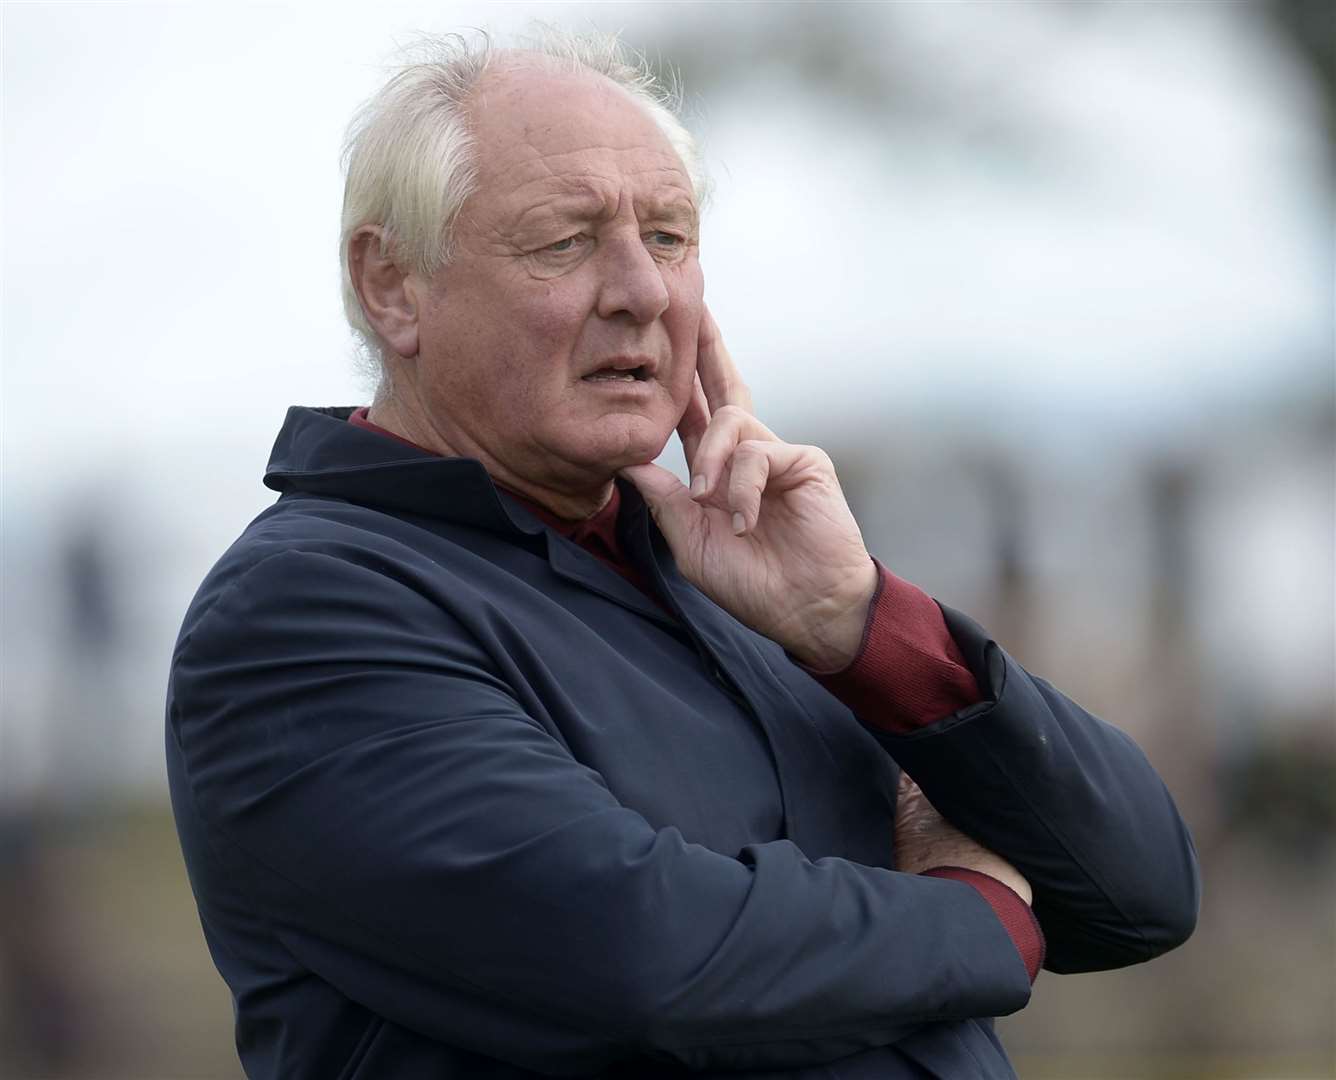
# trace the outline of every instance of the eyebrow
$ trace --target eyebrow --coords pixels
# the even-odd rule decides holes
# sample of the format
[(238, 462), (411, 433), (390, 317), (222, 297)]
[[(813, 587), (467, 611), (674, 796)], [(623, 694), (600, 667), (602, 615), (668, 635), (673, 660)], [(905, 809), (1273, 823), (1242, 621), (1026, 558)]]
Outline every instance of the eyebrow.
[[(512, 228), (516, 231), (539, 227), (552, 221), (571, 222), (598, 221), (608, 217), (609, 204), (604, 192), (594, 187), (580, 184), (570, 184), (546, 200), (521, 211), (512, 220)], [(640, 204), (643, 218), (684, 224), (693, 228), (697, 225), (699, 216), (695, 202), (685, 193), (672, 193), (666, 197), (648, 196)]]
[(648, 218), (681, 223), (694, 228), (699, 221), (699, 212), (694, 200), (684, 194), (666, 199), (648, 199), (646, 205)]
[(543, 226), (554, 220), (571, 222), (592, 220), (606, 216), (607, 201), (593, 189), (571, 187), (522, 210), (511, 219), (511, 227), (517, 231)]

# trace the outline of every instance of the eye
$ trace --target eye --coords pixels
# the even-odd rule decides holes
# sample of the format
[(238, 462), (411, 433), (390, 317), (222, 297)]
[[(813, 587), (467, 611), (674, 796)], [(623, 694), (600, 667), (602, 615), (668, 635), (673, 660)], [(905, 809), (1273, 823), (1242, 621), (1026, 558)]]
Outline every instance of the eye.
[(567, 253), (573, 251), (576, 247), (587, 239), (583, 234), (576, 234), (564, 238), (546, 246), (543, 250), (549, 252), (558, 254)]
[(648, 234), (648, 237), (653, 244), (663, 247), (673, 247), (678, 246), (685, 242), (683, 237), (675, 234), (663, 231), (655, 231)]

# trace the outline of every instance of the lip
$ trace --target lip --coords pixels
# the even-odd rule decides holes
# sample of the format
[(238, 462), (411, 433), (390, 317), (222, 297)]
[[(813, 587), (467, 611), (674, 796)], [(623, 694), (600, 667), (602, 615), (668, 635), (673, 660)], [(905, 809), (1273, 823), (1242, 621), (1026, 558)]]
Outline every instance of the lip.
[(603, 358), (593, 364), (579, 377), (588, 382), (588, 377), (600, 371), (611, 370), (620, 372), (629, 371), (639, 371), (637, 382), (644, 382), (654, 378), (659, 364), (654, 357), (644, 354), (621, 354)]

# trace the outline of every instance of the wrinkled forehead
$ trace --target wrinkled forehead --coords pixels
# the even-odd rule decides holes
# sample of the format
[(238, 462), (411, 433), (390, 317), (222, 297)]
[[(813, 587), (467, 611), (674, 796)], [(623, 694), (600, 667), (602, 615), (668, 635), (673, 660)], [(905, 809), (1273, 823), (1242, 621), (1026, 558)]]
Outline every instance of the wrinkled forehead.
[(530, 59), (527, 54), (503, 55), (481, 79), (470, 106), (471, 129), (476, 143), (479, 189), (514, 187), (550, 179), (554, 187), (570, 188), (605, 183), (608, 177), (626, 177), (663, 198), (678, 198), (682, 193), (695, 205), (689, 174), (668, 138), (643, 105), (612, 81), (593, 72), (573, 72), (546, 58)]

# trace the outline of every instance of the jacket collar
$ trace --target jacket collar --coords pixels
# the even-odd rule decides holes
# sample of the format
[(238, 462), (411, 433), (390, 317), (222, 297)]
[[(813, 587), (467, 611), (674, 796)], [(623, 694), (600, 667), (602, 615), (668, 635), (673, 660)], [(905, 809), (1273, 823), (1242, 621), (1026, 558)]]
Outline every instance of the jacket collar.
[[(317, 408), (290, 406), (273, 449), (264, 478), (265, 485), (283, 494), (313, 494), (341, 498), (367, 506), (466, 525), (501, 534), (535, 539), (545, 536), (549, 563), (557, 574), (657, 621), (672, 625), (674, 621), (641, 591), (576, 544), (558, 535), (517, 499), (497, 488), (480, 462), (471, 458), (444, 458), (346, 422), (356, 407)], [(623, 522), (633, 531), (644, 532), (649, 524), (646, 506), (634, 486), (619, 480)]]
[(444, 458), (396, 442), (346, 422), (356, 407), (315, 408), (292, 406), (276, 439), (264, 477), (265, 485), (281, 493), (305, 493), (346, 498), (359, 504), (440, 519), (493, 531), (538, 535), (544, 531), (544, 524), (517, 501), (498, 490), (480, 462), (471, 458)]

